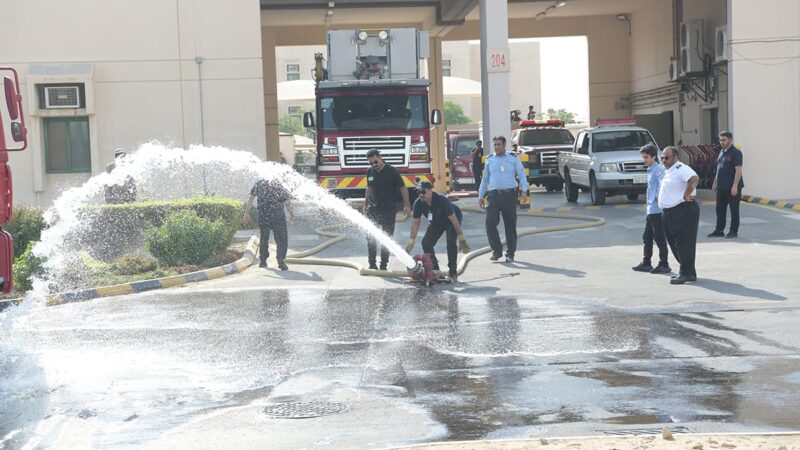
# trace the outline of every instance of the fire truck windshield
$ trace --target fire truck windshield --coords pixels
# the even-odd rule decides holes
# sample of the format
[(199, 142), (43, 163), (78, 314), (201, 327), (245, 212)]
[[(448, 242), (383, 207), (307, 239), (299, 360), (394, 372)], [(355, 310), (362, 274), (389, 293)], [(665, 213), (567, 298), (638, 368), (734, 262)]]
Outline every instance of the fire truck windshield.
[(553, 145), (568, 144), (573, 144), (574, 138), (568, 129), (543, 129), (529, 128), (531, 129), (522, 130), (519, 139), (519, 144), (523, 146)]
[(427, 100), (424, 95), (404, 94), (399, 95), (343, 96), (322, 97), (320, 101), (319, 120), (321, 130), (337, 131), (380, 130), (387, 129), (398, 130), (428, 128), (427, 109)]

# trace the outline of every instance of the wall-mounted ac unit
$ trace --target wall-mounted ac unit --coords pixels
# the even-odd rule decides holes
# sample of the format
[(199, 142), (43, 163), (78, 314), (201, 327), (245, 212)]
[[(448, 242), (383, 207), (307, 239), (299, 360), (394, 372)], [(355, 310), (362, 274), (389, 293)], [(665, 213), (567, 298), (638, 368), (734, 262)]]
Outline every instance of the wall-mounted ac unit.
[(679, 61), (675, 58), (670, 58), (668, 66), (668, 77), (670, 82), (674, 82), (679, 81), (680, 77), (680, 70)]
[(681, 76), (701, 73), (704, 71), (703, 56), (704, 52), (703, 39), (703, 19), (690, 19), (681, 23), (680, 30), (680, 69)]
[(729, 60), (728, 50), (728, 32), (727, 25), (724, 25), (716, 27), (715, 32), (715, 63), (723, 63)]
[(70, 108), (80, 108), (80, 90), (78, 86), (44, 86), (45, 108), (47, 109)]

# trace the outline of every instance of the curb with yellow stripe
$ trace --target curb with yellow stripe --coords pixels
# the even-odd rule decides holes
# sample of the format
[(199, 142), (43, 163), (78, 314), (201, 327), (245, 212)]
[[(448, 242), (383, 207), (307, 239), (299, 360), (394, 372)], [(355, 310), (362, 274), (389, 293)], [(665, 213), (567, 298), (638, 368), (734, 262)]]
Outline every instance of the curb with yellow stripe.
[(257, 253), (258, 238), (254, 236), (249, 241), (242, 258), (234, 262), (222, 266), (184, 274), (156, 279), (146, 280), (122, 284), (57, 294), (49, 296), (47, 302), (48, 306), (85, 301), (103, 297), (117, 296), (143, 292), (156, 289), (160, 289), (184, 285), (190, 283), (214, 279), (241, 272), (253, 264)]
[(742, 200), (749, 203), (757, 204), (761, 205), (774, 206), (774, 207), (788, 209), (800, 212), (800, 204), (795, 204), (790, 202), (784, 201), (779, 201), (746, 195), (742, 195)]

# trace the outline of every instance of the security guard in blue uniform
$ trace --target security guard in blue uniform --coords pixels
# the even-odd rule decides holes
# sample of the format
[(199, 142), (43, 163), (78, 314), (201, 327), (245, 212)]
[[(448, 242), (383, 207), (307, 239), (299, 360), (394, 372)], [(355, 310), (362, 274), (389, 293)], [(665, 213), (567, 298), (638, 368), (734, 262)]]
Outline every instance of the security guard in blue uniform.
[(521, 194), (523, 199), (527, 197), (528, 184), (522, 163), (517, 156), (506, 152), (506, 137), (497, 135), (493, 139), (494, 153), (487, 158), (483, 176), (479, 190), (479, 205), (487, 210), (485, 222), (487, 235), (492, 252), (491, 261), (497, 261), (502, 255), (503, 248), (497, 227), (499, 223), (501, 213), (503, 218), (507, 248), (506, 253), (506, 262), (513, 262), (516, 250), (517, 238), (516, 224), (517, 216), (516, 210), (517, 204), (518, 187), (521, 187)]

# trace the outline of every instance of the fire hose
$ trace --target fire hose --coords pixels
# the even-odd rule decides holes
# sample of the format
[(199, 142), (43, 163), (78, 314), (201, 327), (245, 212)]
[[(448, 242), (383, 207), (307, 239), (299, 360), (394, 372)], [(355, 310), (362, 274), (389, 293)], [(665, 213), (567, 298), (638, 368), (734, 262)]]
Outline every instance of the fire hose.
[[(405, 271), (387, 271), (370, 269), (356, 262), (338, 259), (309, 258), (331, 246), (347, 239), (347, 235), (334, 232), (345, 224), (337, 224), (320, 227), (315, 230), (316, 234), (330, 239), (308, 250), (287, 255), (286, 262), (290, 264), (333, 266), (351, 268), (358, 271), (361, 276), (398, 277), (410, 277), (417, 280), (423, 279), (430, 269), (425, 267), (425, 263), (420, 257), (415, 257), (416, 266)], [(524, 229), (518, 232), (518, 238), (532, 235), (597, 227), (606, 223), (604, 218), (593, 216), (542, 212), (527, 210), (518, 211), (518, 216), (573, 220), (584, 223), (546, 227), (533, 229)], [(469, 252), (459, 259), (457, 265), (457, 275), (463, 274), (469, 262), (475, 258), (490, 252), (492, 248), (488, 245)], [(481, 213), (485, 211), (478, 207), (470, 206), (461, 209), (465, 212), (473, 212)], [(505, 239), (501, 242), (505, 245)]]

